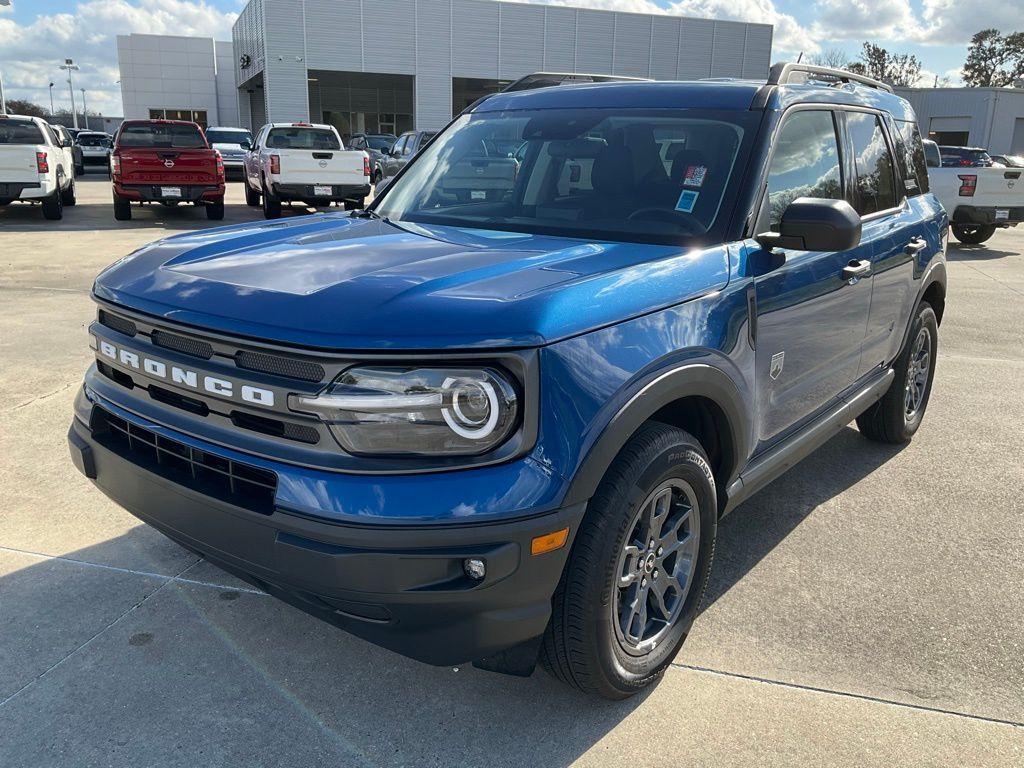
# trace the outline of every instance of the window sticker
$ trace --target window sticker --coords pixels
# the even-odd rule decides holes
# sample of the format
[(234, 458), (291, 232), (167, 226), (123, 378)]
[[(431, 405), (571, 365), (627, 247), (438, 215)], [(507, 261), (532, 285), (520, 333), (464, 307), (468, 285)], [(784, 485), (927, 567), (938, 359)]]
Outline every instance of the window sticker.
[(706, 167), (702, 165), (689, 165), (684, 175), (683, 182), (684, 186), (699, 187), (703, 185), (707, 171)]
[(699, 195), (698, 192), (691, 190), (683, 190), (675, 207), (676, 210), (687, 213), (692, 213)]

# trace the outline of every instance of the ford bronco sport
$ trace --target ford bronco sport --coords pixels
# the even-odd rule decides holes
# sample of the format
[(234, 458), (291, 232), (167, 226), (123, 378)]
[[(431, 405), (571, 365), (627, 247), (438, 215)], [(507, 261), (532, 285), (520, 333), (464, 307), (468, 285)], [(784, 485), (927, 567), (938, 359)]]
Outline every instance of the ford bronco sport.
[(778, 64), (765, 82), (601, 82), (510, 90), (487, 97), (454, 119), (368, 208), (173, 236), (142, 248), (106, 269), (94, 283), (98, 317), (89, 329), (96, 359), (77, 398), (69, 439), (74, 463), (107, 495), (179, 543), (273, 595), (372, 642), (435, 665), (473, 661), (486, 669), (529, 675), (539, 659), (554, 676), (591, 694), (624, 698), (656, 680), (676, 654), (697, 614), (711, 565), (718, 519), (855, 419), (865, 439), (897, 443), (912, 438), (928, 406), (945, 295), (946, 214), (930, 192), (911, 107), (886, 86), (845, 72)]

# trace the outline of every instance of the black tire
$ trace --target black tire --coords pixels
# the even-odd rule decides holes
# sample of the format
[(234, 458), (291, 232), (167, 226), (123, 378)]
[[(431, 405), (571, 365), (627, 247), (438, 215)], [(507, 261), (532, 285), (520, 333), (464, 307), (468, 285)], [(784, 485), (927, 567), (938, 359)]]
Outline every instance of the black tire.
[(119, 196), (115, 192), (113, 199), (114, 216), (115, 220), (123, 221), (130, 220), (132, 216), (131, 206), (129, 200)]
[(74, 172), (76, 176), (80, 176), (85, 174), (85, 168), (84, 164), (80, 165), (75, 165)]
[(76, 188), (74, 179), (72, 179), (69, 185), (62, 193), (62, 205), (66, 207), (72, 207), (76, 205)]
[(995, 225), (951, 225), (952, 234), (962, 243), (967, 244), (980, 244), (986, 241), (992, 237), (996, 230)]
[(263, 214), (266, 219), (272, 219), (281, 217), (281, 200), (271, 192), (268, 184), (264, 178), (263, 184), (262, 201)]
[(243, 180), (245, 192), (245, 201), (247, 206), (254, 207), (259, 207), (261, 202), (260, 197), (260, 193), (257, 192), (250, 187), (247, 175)]
[[(917, 431), (922, 421), (930, 397), (938, 349), (937, 315), (926, 301), (919, 305), (903, 349), (894, 364), (895, 376), (885, 395), (857, 418), (857, 425), (862, 434), (869, 439), (878, 442), (897, 444), (908, 442)], [(923, 349), (928, 358), (922, 361), (918, 349)], [(922, 335), (925, 339), (920, 347)]]
[(224, 220), (225, 208), (224, 199), (222, 198), (214, 202), (207, 202), (205, 206), (207, 218), (210, 220)]
[(50, 220), (60, 220), (63, 216), (63, 194), (59, 187), (56, 191), (42, 201), (42, 212), (45, 219)]
[(382, 173), (380, 170), (376, 170), (372, 178), (372, 183), (375, 185), (379, 183), (382, 177)]
[[(552, 602), (552, 616), (542, 642), (540, 662), (552, 676), (582, 691), (611, 699), (625, 699), (658, 680), (679, 650), (697, 614), (711, 568), (717, 524), (717, 504), (715, 482), (703, 447), (684, 430), (649, 421), (633, 436), (610, 467), (589, 505)], [(659, 531), (681, 516), (687, 505), (675, 502), (677, 489), (689, 502), (687, 546), (691, 547), (692, 568), (687, 567), (686, 587), (674, 595), (672, 615), (665, 621), (647, 618), (659, 569), (663, 585), (681, 586), (666, 573), (690, 562), (670, 553), (661, 561), (662, 549), (642, 550), (632, 544), (640, 537), (648, 539), (643, 527), (649, 500), (668, 488), (671, 513), (655, 526)], [(641, 596), (632, 604), (642, 604), (644, 612), (636, 626), (661, 628), (648, 639), (646, 648), (629, 643), (619, 611), (630, 604), (619, 602), (630, 595)], [(620, 586), (619, 577), (633, 579), (628, 586)], [(640, 628), (637, 639), (643, 640), (645, 629)], [(635, 626), (631, 614), (626, 626)]]

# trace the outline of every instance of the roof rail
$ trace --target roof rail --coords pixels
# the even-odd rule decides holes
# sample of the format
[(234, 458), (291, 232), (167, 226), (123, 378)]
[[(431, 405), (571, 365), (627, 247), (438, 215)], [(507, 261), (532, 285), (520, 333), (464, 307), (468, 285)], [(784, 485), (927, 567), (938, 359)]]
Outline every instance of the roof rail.
[[(817, 80), (835, 85), (839, 84), (854, 83), (864, 85), (891, 93), (894, 93), (893, 87), (878, 80), (841, 69), (799, 63), (781, 62), (773, 65), (770, 70), (767, 85), (779, 85)], [(802, 73), (806, 76), (802, 80), (793, 76)]]
[(579, 83), (628, 82), (650, 82), (651, 78), (630, 77), (626, 76), (594, 74), (537, 72), (521, 77), (503, 88), (501, 92), (510, 92)]

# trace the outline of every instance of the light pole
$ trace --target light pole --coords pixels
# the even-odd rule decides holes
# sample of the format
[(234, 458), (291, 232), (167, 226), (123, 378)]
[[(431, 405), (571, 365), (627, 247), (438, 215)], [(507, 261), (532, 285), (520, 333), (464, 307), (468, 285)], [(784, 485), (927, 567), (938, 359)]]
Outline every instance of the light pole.
[(87, 111), (86, 92), (87, 91), (83, 88), (80, 89), (82, 95), (83, 111), (83, 119), (85, 123), (85, 129), (89, 131), (89, 120)]
[(73, 126), (77, 131), (78, 125), (77, 114), (75, 104), (73, 83), (72, 76), (72, 71), (79, 69), (79, 66), (75, 64), (72, 59), (68, 58), (63, 65), (60, 65), (59, 68), (68, 72), (68, 78), (69, 90), (71, 101), (71, 109), (73, 120)]
[(55, 84), (52, 80), (49, 84), (49, 91), (51, 110), (50, 115), (52, 119), (55, 113), (54, 109), (53, 92), (53, 88)]

